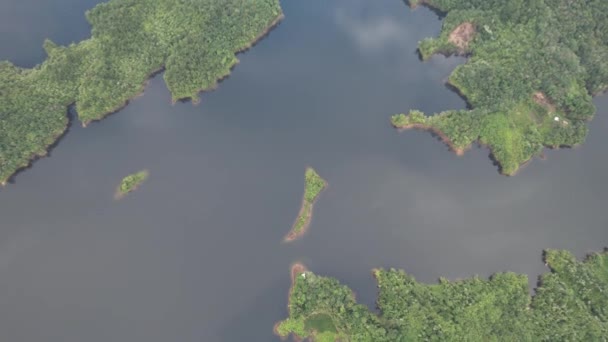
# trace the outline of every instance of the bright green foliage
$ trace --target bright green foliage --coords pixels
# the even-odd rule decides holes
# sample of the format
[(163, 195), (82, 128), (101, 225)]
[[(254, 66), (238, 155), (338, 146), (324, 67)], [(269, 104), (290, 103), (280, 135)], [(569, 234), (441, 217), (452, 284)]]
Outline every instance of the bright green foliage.
[(87, 18), (92, 26), (92, 38), (63, 48), (47, 41), (43, 44), (49, 58), (33, 69), (18, 68), (8, 62), (0, 62), (0, 181), (4, 182), (18, 169), (27, 165), (32, 158), (46, 153), (46, 149), (65, 130), (67, 123), (66, 108), (73, 103), (84, 125), (121, 108), (131, 98), (141, 92), (146, 81), (156, 71), (165, 69), (165, 80), (174, 100), (190, 98), (196, 101), (198, 91), (213, 88), (218, 79), (226, 76), (237, 61), (235, 53), (247, 48), (282, 17), (279, 0), (110, 0), (87, 12)]
[(325, 188), (327, 185), (326, 181), (317, 174), (315, 170), (309, 167), (305, 172), (305, 190), (301, 208), (299, 213), (290, 232), (286, 238), (288, 240), (292, 240), (300, 235), (310, 222), (314, 205), (314, 203), (319, 195)]
[(394, 127), (399, 128), (407, 128), (413, 125), (420, 125), (425, 126), (427, 123), (427, 117), (421, 111), (415, 110), (411, 110), (408, 115), (402, 114), (393, 115), (391, 118), (391, 122)]
[(298, 215), (291, 231), (292, 232), (297, 234), (301, 232), (308, 223), (309, 222), (312, 215), (313, 204), (310, 203), (306, 201), (304, 201), (301, 208), (299, 215)]
[(326, 183), (324, 179), (319, 176), (315, 170), (309, 167), (305, 172), (305, 201), (310, 204), (313, 204), (320, 192), (326, 187)]
[(123, 196), (133, 191), (138, 187), (148, 178), (149, 174), (148, 170), (144, 170), (139, 172), (129, 175), (122, 180), (119, 187), (117, 191), (117, 197)]
[[(333, 326), (342, 340), (349, 341), (597, 341), (608, 340), (608, 251), (591, 255), (583, 262), (578, 262), (569, 252), (550, 250), (545, 252), (545, 260), (552, 272), (543, 275), (536, 295), (530, 299), (527, 277), (510, 273), (499, 273), (486, 280), (477, 277), (465, 280), (453, 282), (441, 279), (438, 284), (430, 285), (420, 284), (412, 277), (399, 270), (375, 270), (374, 275), (377, 280), (379, 292), (377, 304), (380, 315), (371, 312), (364, 306), (356, 303), (351, 291), (333, 278), (317, 276), (309, 272), (295, 278), (290, 296), (289, 317), (281, 336), (290, 332), (302, 338), (314, 337), (316, 331), (308, 321), (318, 321), (320, 316)], [(289, 325), (299, 329), (288, 330)]]
[[(422, 40), (419, 45), (421, 58), (426, 59), (436, 53), (449, 54), (465, 54), (471, 57), (467, 63), (456, 68), (448, 80), (467, 100), (472, 110), (441, 112), (426, 122), (429, 128), (441, 130), (455, 146), (465, 148), (476, 140), (488, 146), (501, 167), (501, 173), (513, 175), (520, 165), (540, 153), (543, 147), (572, 146), (583, 142), (587, 132), (587, 122), (595, 113), (591, 95), (608, 89), (608, 2), (603, 0), (572, 1), (568, 0), (436, 0), (409, 1), (412, 7), (422, 3), (446, 14), (441, 34), (436, 38)], [(457, 46), (449, 36), (464, 24), (474, 27), (474, 34), (465, 46)], [(406, 118), (393, 117), (403, 123)]]
[(288, 335), (292, 333), (299, 336), (304, 336), (306, 333), (305, 326), (305, 322), (302, 320), (295, 320), (289, 318), (280, 322), (276, 327), (276, 332), (279, 336), (283, 337), (287, 337)]

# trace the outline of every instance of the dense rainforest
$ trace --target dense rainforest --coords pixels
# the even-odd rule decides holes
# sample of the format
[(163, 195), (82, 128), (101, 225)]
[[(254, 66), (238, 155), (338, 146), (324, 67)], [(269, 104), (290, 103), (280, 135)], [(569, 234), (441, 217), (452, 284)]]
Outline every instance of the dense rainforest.
[(365, 306), (357, 303), (351, 290), (333, 278), (319, 276), (304, 270), (299, 270), (293, 274), (293, 282), (289, 297), (289, 318), (277, 324), (275, 331), (284, 338), (290, 334), (319, 341), (488, 341), (606, 341), (608, 337), (608, 250), (590, 255), (581, 263), (567, 251), (546, 250), (543, 258), (552, 271), (541, 276), (534, 296), (530, 298), (527, 276), (510, 273), (499, 273), (486, 280), (478, 277), (452, 282), (441, 278), (438, 284), (429, 285), (418, 283), (412, 276), (395, 269), (373, 271), (379, 291), (377, 305), (380, 314), (373, 313)]
[(164, 78), (174, 100), (192, 98), (195, 102), (199, 91), (214, 87), (217, 80), (228, 75), (232, 66), (238, 61), (234, 54), (247, 48), (283, 17), (279, 0), (110, 0), (87, 12), (86, 16), (92, 27), (92, 35), (90, 39), (64, 47), (47, 40), (43, 45), (48, 57), (43, 63), (31, 69), (23, 69), (6, 61), (0, 62), (0, 164), (0, 182), (4, 183), (19, 169), (28, 165), (31, 159), (46, 154), (46, 149), (65, 131), (68, 121), (66, 113), (68, 106), (74, 105), (80, 119), (85, 125), (121, 108), (127, 101), (141, 92), (147, 79), (157, 71), (165, 70)]
[(450, 110), (433, 115), (414, 118), (404, 114), (393, 116), (393, 125), (399, 128), (417, 127), (432, 130), (441, 134), (454, 149), (463, 151), (476, 141), (489, 147), (503, 174), (513, 175), (521, 164), (540, 154), (543, 147), (573, 146), (583, 142), (587, 133), (587, 122), (596, 112), (591, 97), (606, 90), (608, 86), (608, 1), (602, 0), (409, 0), (411, 6), (424, 5), (432, 8), (443, 16), (443, 26), (439, 37), (420, 41), (419, 50), (421, 58), (426, 60), (436, 53), (465, 55), (470, 57), (466, 63), (456, 68), (447, 81), (468, 101), (469, 110)]

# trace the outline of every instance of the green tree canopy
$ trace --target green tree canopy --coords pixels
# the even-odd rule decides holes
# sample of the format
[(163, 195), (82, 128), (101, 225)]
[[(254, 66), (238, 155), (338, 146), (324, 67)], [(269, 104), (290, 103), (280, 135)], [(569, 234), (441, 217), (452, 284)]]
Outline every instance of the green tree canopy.
[(65, 131), (67, 123), (66, 110), (73, 103), (80, 119), (85, 125), (123, 107), (128, 100), (142, 91), (147, 79), (157, 71), (165, 69), (164, 78), (174, 100), (190, 98), (196, 101), (199, 91), (214, 87), (217, 80), (228, 75), (237, 61), (235, 53), (249, 47), (283, 16), (278, 0), (110, 0), (85, 13), (92, 26), (92, 38), (63, 48), (47, 40), (43, 45), (49, 57), (41, 64), (31, 69), (22, 69), (8, 62), (0, 62), (0, 178), (3, 184), (15, 171), (27, 165), (33, 157), (46, 155), (46, 149)]
[(503, 173), (509, 175), (515, 174), (520, 165), (540, 153), (543, 147), (572, 146), (583, 142), (587, 133), (587, 122), (594, 115), (595, 109), (592, 103), (592, 96), (606, 90), (608, 86), (608, 2), (601, 0), (572, 1), (568, 0), (409, 0), (412, 6), (423, 4), (445, 14), (442, 30), (439, 37), (426, 39), (419, 43), (419, 53), (426, 60), (436, 53), (466, 55), (470, 57), (467, 63), (456, 68), (449, 78), (449, 82), (465, 97), (471, 110), (449, 110), (426, 118), (426, 128), (441, 131), (458, 150), (467, 149), (475, 140), (489, 146)]

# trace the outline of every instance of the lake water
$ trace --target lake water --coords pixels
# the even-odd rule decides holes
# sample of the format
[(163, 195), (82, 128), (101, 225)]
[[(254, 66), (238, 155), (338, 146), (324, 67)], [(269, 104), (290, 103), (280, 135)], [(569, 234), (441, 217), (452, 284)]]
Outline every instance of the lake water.
[[(529, 274), (531, 286), (545, 269), (540, 257), (543, 248), (567, 248), (581, 257), (608, 244), (608, 181), (608, 155), (605, 138), (608, 127), (608, 97), (597, 98), (598, 114), (592, 123), (588, 142), (574, 149), (546, 152), (547, 160), (535, 160), (514, 177), (501, 176), (488, 158), (488, 150), (476, 147), (459, 158), (424, 131), (398, 133), (389, 126), (389, 115), (415, 108), (430, 112), (466, 106), (462, 100), (443, 85), (448, 74), (464, 59), (436, 57), (424, 64), (417, 60), (416, 41), (439, 33), (440, 21), (427, 9), (411, 12), (401, 0), (368, 1), (364, 0), (284, 0), (285, 21), (253, 49), (239, 56), (241, 62), (217, 90), (203, 95), (201, 105), (173, 104), (160, 76), (152, 80), (145, 93), (120, 112), (84, 129), (77, 121), (49, 157), (40, 160), (0, 191), (0, 328), (5, 341), (97, 342), (118, 341), (276, 341), (271, 329), (275, 321), (285, 317), (290, 264), (300, 260), (316, 273), (334, 276), (353, 288), (362, 302), (373, 307), (376, 291), (370, 271), (375, 267), (401, 267), (423, 282), (434, 282), (440, 275), (455, 279), (507, 270)], [(0, 58), (31, 67), (45, 58), (40, 44), (46, 36), (63, 45), (87, 37), (90, 31), (82, 13), (97, 0), (6, 0), (0, 3)], [(317, 203), (309, 234), (293, 244), (280, 243), (298, 212), (303, 189), (304, 168), (310, 164), (331, 184)], [(151, 176), (141, 189), (118, 202), (112, 196), (121, 177), (145, 167)]]

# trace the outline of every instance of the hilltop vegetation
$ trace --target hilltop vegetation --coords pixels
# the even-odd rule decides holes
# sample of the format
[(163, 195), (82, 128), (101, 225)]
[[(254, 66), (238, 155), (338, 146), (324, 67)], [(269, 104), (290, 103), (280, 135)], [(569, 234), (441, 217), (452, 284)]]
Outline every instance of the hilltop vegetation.
[[(523, 163), (541, 153), (543, 147), (573, 146), (584, 142), (587, 132), (587, 121), (591, 119), (595, 111), (591, 96), (605, 91), (608, 86), (608, 2), (603, 0), (570, 1), (566, 0), (410, 0), (410, 6), (424, 5), (446, 14), (439, 37), (426, 39), (419, 43), (420, 56), (426, 60), (436, 53), (470, 55), (468, 62), (456, 68), (449, 78), (449, 83), (465, 97), (471, 110), (450, 110), (417, 119), (421, 125), (416, 126), (442, 133), (456, 150), (464, 150), (476, 141), (489, 147), (503, 174), (513, 175)], [(393, 124), (399, 128), (407, 128), (401, 124), (407, 115), (393, 116)]]
[(247, 48), (283, 17), (278, 0), (111, 0), (87, 12), (86, 16), (92, 26), (92, 38), (66, 47), (59, 46), (47, 40), (43, 46), (49, 57), (33, 69), (18, 68), (9, 62), (0, 62), (0, 182), (4, 183), (18, 169), (26, 166), (32, 158), (46, 154), (46, 150), (66, 129), (67, 121), (66, 112), (69, 105), (74, 104), (79, 117), (84, 125), (119, 109), (131, 98), (141, 92), (146, 81), (155, 72), (165, 69), (164, 78), (174, 101), (190, 98), (196, 101), (199, 91), (214, 87), (217, 80), (228, 75), (237, 61), (235, 53)]
[(285, 241), (292, 241), (298, 238), (305, 232), (311, 221), (315, 201), (319, 195), (325, 188), (327, 184), (325, 180), (319, 176), (317, 172), (312, 168), (308, 167), (305, 172), (305, 190), (300, 211), (289, 233), (285, 238)]
[(439, 284), (427, 285), (419, 283), (411, 276), (399, 270), (373, 270), (379, 291), (377, 303), (380, 314), (370, 312), (366, 306), (357, 303), (351, 290), (334, 279), (299, 270), (292, 276), (293, 282), (289, 298), (289, 318), (279, 323), (274, 330), (285, 338), (290, 334), (319, 341), (493, 341), (606, 341), (608, 337), (608, 252), (591, 254), (584, 262), (577, 261), (573, 255), (565, 251), (547, 250), (543, 258), (552, 271), (541, 276), (539, 287), (533, 297), (529, 296), (527, 276), (510, 273), (498, 273), (487, 280), (477, 277), (456, 282), (440, 279)]

